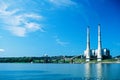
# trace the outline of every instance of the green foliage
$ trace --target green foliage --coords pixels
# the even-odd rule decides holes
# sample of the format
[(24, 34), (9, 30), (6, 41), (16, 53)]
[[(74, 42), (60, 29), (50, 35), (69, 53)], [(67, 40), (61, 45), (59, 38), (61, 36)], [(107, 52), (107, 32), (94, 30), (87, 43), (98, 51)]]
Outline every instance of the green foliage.
[[(32, 63), (30, 62), (35, 63), (86, 63), (85, 59), (82, 59), (79, 57), (72, 58), (75, 56), (54, 56), (50, 57), (46, 56), (48, 57), (4, 57), (2, 58), (1, 56), (0, 61), (0, 63)], [(116, 62), (117, 60), (113, 58), (114, 59), (107, 59), (100, 61), (103, 62)], [(92, 60), (89, 62), (95, 63), (98, 61), (96, 60)]]
[(118, 60), (115, 59), (107, 59), (103, 60), (103, 62), (114, 62)]

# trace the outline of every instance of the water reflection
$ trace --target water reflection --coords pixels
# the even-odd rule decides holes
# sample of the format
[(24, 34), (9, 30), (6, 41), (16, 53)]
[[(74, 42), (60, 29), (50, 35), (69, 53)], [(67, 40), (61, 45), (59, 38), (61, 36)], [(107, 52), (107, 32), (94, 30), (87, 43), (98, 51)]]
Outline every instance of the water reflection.
[(84, 63), (84, 72), (85, 70), (84, 75), (84, 79), (82, 80), (120, 80), (119, 73), (120, 75), (120, 67), (119, 69), (120, 65), (118, 64), (113, 64), (99, 63), (94, 64), (90, 63), (86, 63), (85, 65)]
[(117, 64), (113, 63), (115, 64), (98, 63), (97, 64), (93, 63), (77, 64), (23, 64), (9, 63), (5, 64), (4, 63), (0, 64), (0, 80), (19, 80), (17, 79), (22, 80), (120, 80), (120, 64)]
[(85, 76), (86, 80), (90, 79), (91, 77), (91, 75), (92, 71), (91, 73), (92, 68), (91, 70), (92, 66), (92, 64), (88, 63), (86, 63), (85, 66)]
[(103, 80), (103, 68), (102, 63), (93, 64), (89, 63), (86, 63), (85, 66), (85, 80), (92, 80), (90, 79), (95, 80)]
[(97, 76), (96, 77), (100, 79), (101, 80), (102, 80), (103, 77), (102, 72), (103, 74), (102, 66), (103, 68), (102, 63), (98, 63), (96, 64), (96, 68), (97, 74), (96, 72)]

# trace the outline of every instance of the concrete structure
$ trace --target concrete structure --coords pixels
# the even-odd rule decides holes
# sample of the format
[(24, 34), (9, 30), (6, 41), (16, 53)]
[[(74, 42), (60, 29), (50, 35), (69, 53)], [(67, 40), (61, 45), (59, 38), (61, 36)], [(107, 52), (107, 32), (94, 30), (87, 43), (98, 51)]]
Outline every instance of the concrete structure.
[(102, 48), (101, 39), (101, 35), (100, 24), (98, 26), (98, 43), (97, 56), (97, 61), (101, 61), (102, 59)]
[(87, 47), (85, 51), (84, 50), (84, 55), (86, 59), (86, 61), (90, 61), (92, 59), (97, 59), (97, 61), (101, 61), (102, 59), (106, 59), (112, 57), (110, 55), (110, 51), (106, 48), (102, 48), (101, 34), (100, 23), (98, 26), (98, 48), (96, 49), (90, 49), (90, 29), (91, 28), (87, 27)]
[(87, 47), (84, 53), (85, 53), (86, 59), (86, 61), (90, 61), (90, 53), (91, 55), (90, 51), (91, 53), (90, 48), (90, 30), (88, 25), (87, 30)]

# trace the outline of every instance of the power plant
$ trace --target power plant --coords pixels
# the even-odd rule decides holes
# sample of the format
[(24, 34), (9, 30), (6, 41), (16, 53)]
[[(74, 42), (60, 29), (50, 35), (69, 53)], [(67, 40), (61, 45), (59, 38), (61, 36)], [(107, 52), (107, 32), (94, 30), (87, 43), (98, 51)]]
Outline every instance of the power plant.
[(93, 59), (97, 59), (97, 61), (103, 61), (101, 60), (111, 58), (110, 51), (110, 50), (106, 48), (102, 48), (101, 34), (100, 24), (98, 24), (98, 48), (96, 49), (91, 49), (90, 46), (90, 28), (88, 25), (87, 30), (87, 46), (85, 51), (84, 52), (84, 57), (85, 57), (87, 62)]

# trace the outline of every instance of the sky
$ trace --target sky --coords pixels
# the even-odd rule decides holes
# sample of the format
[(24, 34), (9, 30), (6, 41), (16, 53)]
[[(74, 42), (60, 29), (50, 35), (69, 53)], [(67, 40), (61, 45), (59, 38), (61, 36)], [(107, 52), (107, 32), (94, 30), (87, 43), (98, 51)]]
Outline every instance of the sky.
[(83, 53), (86, 48), (86, 30), (87, 26), (90, 26), (90, 41), (91, 49), (97, 49), (97, 30), (98, 24), (101, 24), (101, 31), (102, 47), (110, 49), (111, 55), (114, 56), (120, 55), (120, 1), (118, 0), (0, 0), (0, 57), (15, 57), (32, 56), (37, 57), (42, 56), (46, 54), (50, 56), (65, 55), (79, 55), (83, 54)]

